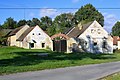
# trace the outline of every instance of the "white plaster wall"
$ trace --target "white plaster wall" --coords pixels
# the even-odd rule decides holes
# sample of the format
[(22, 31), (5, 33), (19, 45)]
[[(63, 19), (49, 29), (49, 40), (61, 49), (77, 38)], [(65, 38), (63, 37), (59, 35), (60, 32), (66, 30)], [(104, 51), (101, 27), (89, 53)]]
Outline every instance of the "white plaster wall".
[[(29, 44), (30, 43), (34, 43), (33, 40), (35, 40), (36, 41), (34, 49), (44, 49), (48, 46), (52, 49), (52, 41), (50, 37), (40, 28), (38, 27), (40, 26), (37, 26), (25, 37), (24, 42), (27, 42), (28, 44), (28, 45), (25, 45), (27, 49), (28, 48), (30, 47), (28, 46)], [(45, 47), (43, 48), (42, 47), (42, 43), (45, 43)], [(33, 36), (33, 34), (34, 34), (34, 35)], [(40, 35), (39, 36), (39, 34), (40, 34)]]
[(118, 46), (118, 51), (120, 48), (120, 41), (117, 42)]
[[(103, 38), (105, 37), (106, 38), (108, 39), (106, 40), (111, 48), (112, 50), (110, 52), (112, 52), (113, 51), (113, 40), (112, 38), (97, 21), (95, 21), (78, 38), (82, 39), (81, 38), (84, 39), (85, 41), (87, 41), (88, 44), (88, 51), (93, 52), (91, 48), (92, 48), (91, 44), (93, 44), (93, 41), (95, 41), (96, 39), (98, 46), (100, 48), (100, 52), (102, 52), (102, 43), (103, 43)], [(90, 37), (90, 39), (88, 39), (88, 35)], [(91, 30), (93, 30), (91, 31)], [(94, 31), (92, 32), (92, 31)], [(99, 32), (101, 32), (99, 33)]]

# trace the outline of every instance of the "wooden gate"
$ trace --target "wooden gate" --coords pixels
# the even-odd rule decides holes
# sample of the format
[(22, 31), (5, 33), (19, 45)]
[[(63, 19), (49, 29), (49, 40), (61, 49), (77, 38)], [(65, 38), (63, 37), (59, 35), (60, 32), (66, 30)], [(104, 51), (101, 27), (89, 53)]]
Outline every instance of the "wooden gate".
[(53, 51), (62, 52), (66, 52), (67, 50), (67, 41), (65, 40), (53, 40)]
[(67, 52), (67, 41), (69, 38), (67, 35), (59, 33), (60, 34), (56, 34), (52, 36), (51, 35), (51, 39), (53, 40), (53, 51), (62, 52)]

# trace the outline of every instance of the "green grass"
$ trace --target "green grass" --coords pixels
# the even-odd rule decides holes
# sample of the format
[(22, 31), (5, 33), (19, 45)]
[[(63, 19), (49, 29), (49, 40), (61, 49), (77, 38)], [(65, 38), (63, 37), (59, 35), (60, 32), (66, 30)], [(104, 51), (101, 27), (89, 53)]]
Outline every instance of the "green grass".
[(108, 76), (101, 79), (99, 80), (120, 80), (120, 72), (118, 73), (116, 73)]
[[(114, 54), (98, 54), (82, 53), (71, 53), (73, 54), (61, 53), (53, 52), (46, 50), (33, 50), (25, 49), (14, 47), (2, 47), (4, 48), (0, 48), (0, 75), (14, 73), (20, 72), (33, 71), (39, 70), (50, 69), (64, 67), (73, 66), (77, 66), (89, 64), (103, 63), (107, 62), (118, 61), (120, 60), (120, 56), (119, 52), (118, 52)], [(41, 54), (45, 53), (49, 53), (48, 56), (40, 56), (36, 54), (40, 54), (43, 53)]]

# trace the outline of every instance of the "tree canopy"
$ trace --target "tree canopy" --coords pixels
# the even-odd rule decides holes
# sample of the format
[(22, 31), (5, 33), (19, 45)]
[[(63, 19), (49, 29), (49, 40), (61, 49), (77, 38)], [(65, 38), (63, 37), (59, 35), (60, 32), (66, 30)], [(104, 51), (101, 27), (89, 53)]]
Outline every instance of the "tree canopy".
[(97, 21), (103, 26), (104, 24), (104, 16), (97, 10), (96, 9), (92, 4), (86, 4), (86, 5), (81, 7), (75, 14), (74, 16), (75, 20), (75, 24), (76, 22), (77, 24), (82, 21), (86, 21), (87, 22), (96, 20)]
[(112, 28), (112, 35), (115, 36), (120, 36), (120, 22), (118, 22), (120, 21), (116, 22), (114, 26)]
[(52, 26), (52, 18), (51, 18), (47, 16), (43, 17), (40, 19), (41, 23), (40, 27), (45, 31), (46, 31), (48, 27)]
[(72, 15), (74, 14), (68, 13), (64, 13), (62, 14), (61, 14), (57, 16), (56, 17), (53, 22), (53, 25), (56, 25), (57, 31), (60, 32), (64, 31), (66, 28), (69, 28), (73, 26), (73, 22), (72, 21), (74, 16)]
[(27, 24), (27, 21), (25, 20), (21, 20), (17, 23), (17, 27), (23, 26), (23, 25)]
[(2, 26), (2, 28), (7, 29), (13, 29), (17, 27), (17, 20), (16, 22), (13, 18), (9, 17), (9, 19), (8, 17)]

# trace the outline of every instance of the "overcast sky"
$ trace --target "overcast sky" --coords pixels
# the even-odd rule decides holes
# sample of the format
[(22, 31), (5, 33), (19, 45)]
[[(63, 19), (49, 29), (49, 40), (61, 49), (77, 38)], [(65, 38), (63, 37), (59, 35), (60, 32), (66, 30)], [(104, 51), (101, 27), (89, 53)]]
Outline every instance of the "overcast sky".
[[(1, 0), (0, 3), (0, 20), (0, 24), (4, 24), (2, 23), (7, 19), (5, 18), (11, 17), (15, 19), (13, 20), (17, 20), (17, 21), (22, 19), (26, 19), (26, 20), (34, 18), (32, 17), (39, 18), (40, 18), (44, 16), (48, 16), (54, 19), (55, 16), (60, 14), (62, 13), (66, 13), (70, 12), (74, 14), (77, 10), (76, 8), (79, 8), (84, 5), (90, 3), (95, 7), (97, 8), (99, 12), (100, 12), (104, 15), (105, 23), (104, 22), (105, 26), (104, 27), (107, 31), (111, 32), (111, 29), (113, 25), (114, 25), (116, 21), (120, 20), (120, 9), (98, 9), (101, 8), (120, 8), (120, 1), (118, 0)], [(38, 8), (38, 9), (2, 9), (1, 8)], [(72, 9), (55, 9), (57, 8), (74, 8)], [(45, 9), (47, 8), (52, 8), (50, 9)], [(40, 8), (42, 8), (44, 9), (39, 9)]]

